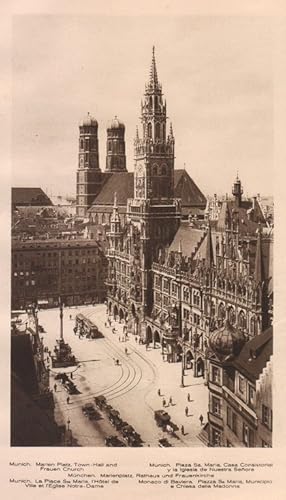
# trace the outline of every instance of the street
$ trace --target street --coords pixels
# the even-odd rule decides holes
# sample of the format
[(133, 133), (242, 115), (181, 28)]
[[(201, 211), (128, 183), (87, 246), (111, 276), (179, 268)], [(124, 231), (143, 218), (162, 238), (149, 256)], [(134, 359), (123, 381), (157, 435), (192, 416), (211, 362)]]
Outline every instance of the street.
[[(81, 446), (104, 446), (106, 436), (119, 434), (107, 419), (103, 411), (101, 420), (91, 421), (82, 414), (82, 407), (85, 403), (94, 402), (94, 397), (103, 394), (111, 405), (120, 412), (121, 417), (136, 429), (142, 438), (145, 446), (157, 446), (160, 438), (166, 437), (173, 446), (203, 446), (201, 440), (197, 437), (202, 427), (199, 418), (202, 414), (205, 422), (207, 417), (207, 389), (202, 378), (194, 378), (190, 369), (186, 370), (185, 387), (181, 389), (181, 364), (163, 361), (159, 345), (155, 349), (149, 345), (148, 351), (145, 345), (139, 345), (132, 334), (125, 342), (122, 335), (123, 325), (113, 321), (111, 327), (106, 327), (106, 305), (101, 305), (64, 308), (64, 339), (71, 346), (73, 353), (79, 361), (79, 365), (70, 369), (74, 381), (80, 393), (71, 396), (68, 404), (67, 393), (60, 382), (54, 380), (56, 370), (50, 370), (50, 386), (53, 390), (56, 381), (57, 387), (54, 393), (56, 408), (55, 415), (59, 423), (68, 424), (77, 443)], [(52, 353), (60, 330), (59, 309), (52, 309), (39, 311), (39, 321), (46, 331), (43, 335), (44, 343)], [(75, 317), (80, 311), (96, 324), (105, 337), (98, 339), (88, 339), (74, 334)], [(171, 416), (172, 421), (178, 425), (177, 438), (159, 429), (154, 419), (154, 410), (163, 409), (163, 400), (166, 400), (166, 410)], [(186, 406), (188, 406), (188, 416), (184, 415)], [(182, 424), (184, 428), (184, 436), (180, 431)], [(168, 404), (171, 396), (172, 402)]]

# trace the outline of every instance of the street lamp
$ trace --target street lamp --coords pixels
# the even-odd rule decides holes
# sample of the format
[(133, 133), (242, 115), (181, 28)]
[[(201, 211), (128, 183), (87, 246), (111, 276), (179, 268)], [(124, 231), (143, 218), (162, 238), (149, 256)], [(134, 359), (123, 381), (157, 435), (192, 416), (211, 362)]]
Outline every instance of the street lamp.
[(69, 418), (67, 421), (67, 429), (69, 432), (70, 428), (69, 427), (71, 422)]
[(181, 374), (181, 382), (180, 387), (184, 388), (184, 375), (185, 359), (185, 351), (184, 340), (182, 343), (182, 357)]

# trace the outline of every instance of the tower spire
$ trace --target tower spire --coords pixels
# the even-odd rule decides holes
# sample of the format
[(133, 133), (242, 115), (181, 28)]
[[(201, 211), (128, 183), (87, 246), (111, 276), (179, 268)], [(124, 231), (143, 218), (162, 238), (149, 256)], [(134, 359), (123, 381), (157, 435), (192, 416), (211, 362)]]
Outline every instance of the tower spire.
[(152, 59), (150, 71), (150, 77), (149, 84), (154, 88), (156, 88), (158, 85), (158, 78), (156, 65), (155, 54), (155, 46), (153, 46), (152, 51)]

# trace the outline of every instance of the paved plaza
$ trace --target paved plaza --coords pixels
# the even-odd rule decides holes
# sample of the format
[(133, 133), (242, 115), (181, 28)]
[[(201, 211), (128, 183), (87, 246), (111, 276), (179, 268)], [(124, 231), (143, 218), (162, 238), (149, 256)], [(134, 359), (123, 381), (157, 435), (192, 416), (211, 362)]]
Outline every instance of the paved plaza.
[[(121, 417), (136, 429), (142, 438), (145, 446), (158, 446), (159, 438), (166, 437), (173, 446), (184, 446), (197, 447), (204, 446), (198, 435), (201, 429), (200, 414), (207, 420), (208, 392), (203, 378), (194, 378), (190, 369), (185, 371), (184, 383), (185, 387), (181, 388), (181, 363), (170, 363), (163, 360), (160, 345), (154, 346), (139, 345), (132, 334), (125, 342), (123, 338), (123, 325), (113, 321), (111, 327), (106, 327), (106, 306), (102, 305), (64, 308), (64, 338), (70, 345), (74, 354), (79, 361), (79, 365), (73, 368), (73, 380), (80, 393), (70, 396), (70, 400), (67, 404), (67, 393), (59, 382), (54, 392), (56, 408), (56, 417), (59, 423), (68, 424), (75, 440), (81, 446), (105, 446), (105, 436), (118, 434), (102, 412), (103, 419), (96, 421), (90, 421), (82, 414), (82, 407), (85, 403), (92, 402), (94, 397), (103, 394), (111, 405), (120, 412)], [(43, 344), (53, 351), (60, 329), (59, 312), (58, 308), (39, 311), (39, 323), (44, 327)], [(75, 318), (80, 311), (96, 324), (105, 337), (99, 339), (88, 339), (74, 334)], [(172, 421), (179, 427), (177, 438), (161, 430), (156, 424), (154, 418), (154, 410), (163, 409), (163, 400), (166, 400), (166, 410), (171, 416)], [(55, 382), (55, 370), (50, 371), (50, 384), (53, 389)], [(188, 417), (184, 412), (188, 406)], [(184, 426), (184, 436), (180, 431)], [(172, 403), (168, 404), (171, 396)], [(119, 366), (115, 363), (119, 359)]]

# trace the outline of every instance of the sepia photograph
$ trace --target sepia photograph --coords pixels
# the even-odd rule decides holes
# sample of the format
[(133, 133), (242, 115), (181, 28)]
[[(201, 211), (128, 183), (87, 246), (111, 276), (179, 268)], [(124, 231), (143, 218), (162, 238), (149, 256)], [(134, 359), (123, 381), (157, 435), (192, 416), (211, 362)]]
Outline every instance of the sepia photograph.
[(10, 447), (272, 448), (273, 326), (273, 247), (274, 241), (273, 146), (273, 28), (270, 17), (250, 16), (144, 16), (28, 15), (14, 15), (12, 25), (11, 266), (11, 394)]

